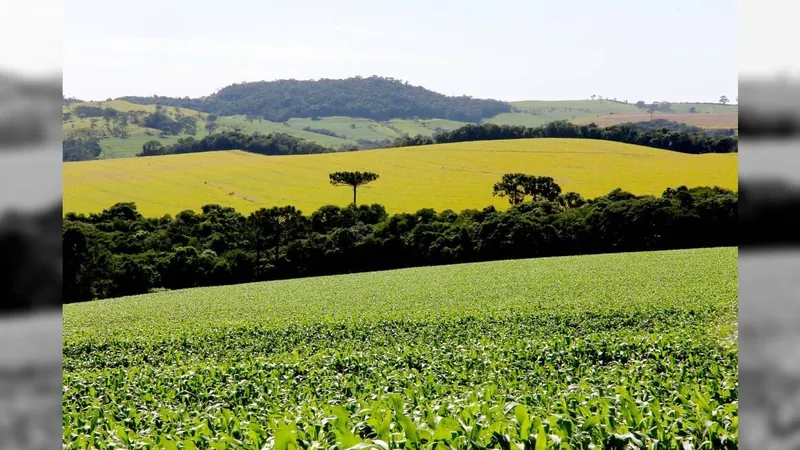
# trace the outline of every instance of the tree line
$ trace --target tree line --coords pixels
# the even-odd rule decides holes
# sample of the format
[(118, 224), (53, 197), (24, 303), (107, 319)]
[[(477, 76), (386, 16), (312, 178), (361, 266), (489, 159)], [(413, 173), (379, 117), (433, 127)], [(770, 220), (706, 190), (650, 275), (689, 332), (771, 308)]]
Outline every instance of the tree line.
[[(675, 131), (665, 128), (642, 131), (633, 124), (624, 124), (601, 128), (595, 125), (575, 125), (563, 120), (538, 127), (527, 127), (489, 124), (467, 125), (452, 131), (438, 133), (431, 137), (425, 136), (403, 137), (386, 144), (384, 148), (486, 140), (541, 138), (585, 138), (628, 143), (693, 154), (738, 152), (738, 138), (726, 135), (702, 132)], [(145, 143), (142, 151), (136, 156), (152, 156), (238, 149), (266, 155), (280, 155), (326, 153), (347, 150), (355, 150), (359, 148), (333, 149), (282, 133), (261, 134), (256, 132), (250, 135), (235, 130), (215, 133), (198, 140), (192, 137), (181, 138), (175, 145), (167, 146), (156, 140)]]
[(256, 132), (249, 135), (239, 131), (225, 131), (208, 135), (199, 140), (190, 136), (179, 139), (175, 144), (166, 146), (156, 139), (144, 143), (142, 152), (135, 155), (140, 157), (204, 152), (208, 151), (229, 150), (237, 149), (264, 155), (283, 155), (329, 153), (336, 150), (283, 133), (271, 133), (266, 135)]
[(431, 137), (421, 136), (397, 138), (391, 146), (398, 147), (473, 141), (539, 138), (578, 138), (604, 140), (633, 144), (692, 154), (715, 153), (729, 153), (738, 152), (738, 137), (707, 133), (703, 131), (695, 132), (672, 130), (666, 127), (658, 129), (642, 129), (631, 123), (620, 124), (602, 128), (593, 123), (586, 125), (578, 125), (565, 121), (555, 121), (539, 127), (533, 127), (487, 124), (469, 124), (448, 132), (438, 133)]
[(641, 131), (651, 131), (664, 130), (688, 133), (705, 133), (711, 136), (718, 137), (732, 137), (736, 135), (736, 130), (732, 128), (724, 129), (710, 129), (702, 128), (661, 118), (657, 118), (649, 121), (637, 122), (628, 122)]
[(485, 118), (512, 111), (512, 107), (509, 103), (496, 100), (478, 99), (466, 96), (448, 96), (392, 78), (373, 76), (368, 78), (354, 77), (345, 79), (297, 80), (284, 80), (241, 83), (228, 86), (209, 96), (197, 99), (156, 96), (149, 97), (129, 96), (120, 99), (139, 104), (154, 104), (182, 107), (224, 116), (237, 115), (246, 115), (276, 122), (283, 122), (292, 118), (309, 117), (344, 116), (359, 117), (382, 121), (401, 118), (408, 119), (416, 117), (437, 118), (468, 122), (479, 122)]
[[(340, 207), (327, 204), (307, 216), (292, 206), (262, 208), (248, 215), (217, 205), (205, 205), (200, 213), (189, 210), (159, 218), (144, 218), (133, 203), (119, 203), (100, 213), (87, 215), (68, 213), (62, 225), (64, 268), (64, 302), (73, 302), (143, 293), (160, 289), (172, 289), (422, 266), (506, 259), (737, 245), (737, 193), (716, 187), (669, 188), (659, 196), (639, 196), (617, 189), (601, 197), (586, 200), (576, 193), (555, 193), (546, 176), (521, 179), (531, 193), (534, 186), (542, 186), (541, 194), (515, 203), (503, 212), (492, 206), (461, 211), (424, 209), (391, 215), (379, 204)], [(333, 183), (348, 182), (338, 175), (330, 179)], [(515, 174), (510, 174), (511, 181), (521, 181)]]

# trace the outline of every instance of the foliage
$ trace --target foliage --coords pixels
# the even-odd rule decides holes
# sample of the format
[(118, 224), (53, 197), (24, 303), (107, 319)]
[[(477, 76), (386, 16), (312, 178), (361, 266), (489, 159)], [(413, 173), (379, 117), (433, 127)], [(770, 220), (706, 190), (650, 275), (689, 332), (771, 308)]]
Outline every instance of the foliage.
[(102, 152), (99, 142), (96, 139), (80, 137), (70, 137), (62, 141), (62, 145), (63, 161), (79, 161), (94, 160), (98, 158)]
[(738, 152), (738, 138), (702, 132), (671, 131), (667, 128), (641, 130), (637, 125), (628, 123), (601, 128), (594, 124), (584, 125), (576, 125), (562, 120), (535, 128), (489, 124), (470, 124), (449, 132), (438, 133), (431, 138), (423, 136), (398, 138), (392, 145), (397, 147), (406, 146), (473, 141), (539, 138), (573, 138), (606, 140), (646, 146), (692, 154)]
[[(557, 200), (561, 193), (561, 189), (552, 177), (545, 177), (530, 175), (519, 173), (504, 174), (501, 180), (493, 186), (493, 194), (502, 197), (508, 197), (510, 205), (515, 205), (520, 203), (524, 200), (525, 196), (531, 196), (534, 201), (539, 200), (545, 200), (553, 202)], [(573, 192), (571, 198), (576, 195), (578, 200), (580, 198), (579, 194)]]
[(722, 137), (735, 136), (735, 129), (705, 129), (661, 118), (652, 120), (639, 122), (628, 123), (624, 125), (631, 125), (640, 130), (645, 132), (662, 130), (662, 133), (675, 132), (693, 134), (700, 133), (704, 133), (714, 137)]
[(553, 449), (566, 448), (738, 448), (737, 342), (727, 343), (737, 316), (737, 255), (736, 248), (543, 259), (448, 266), (158, 293), (123, 300), (64, 306), (63, 442), (64, 448), (151, 448), (336, 449), (509, 448)]
[(72, 269), (66, 274), (64, 297), (66, 302), (132, 295), (160, 287), (173, 289), (285, 278), (504, 259), (736, 245), (737, 197), (733, 192), (718, 188), (688, 188), (668, 189), (659, 197), (637, 196), (618, 189), (588, 202), (575, 193), (566, 193), (551, 201), (522, 202), (502, 213), (493, 207), (459, 212), (424, 209), (389, 216), (381, 205), (340, 208), (328, 204), (306, 217), (292, 207), (263, 208), (248, 216), (218, 205), (206, 205), (201, 213), (186, 211), (159, 219), (142, 217), (131, 202), (118, 204), (98, 214), (86, 216), (68, 213), (64, 221), (64, 259)]
[(429, 118), (439, 118), (470, 122), (476, 122), (503, 112), (511, 112), (511, 104), (499, 101), (447, 96), (391, 78), (374, 76), (366, 78), (358, 77), (339, 80), (324, 79), (316, 81), (280, 80), (233, 84), (209, 96), (195, 99), (163, 97), (159, 96), (147, 97), (128, 96), (120, 98), (133, 103), (177, 106), (225, 116), (236, 115), (251, 115), (275, 122), (283, 122), (292, 118), (335, 116), (349, 116), (379, 120), (420, 117)]
[(145, 144), (143, 151), (136, 155), (141, 157), (174, 154), (193, 153), (222, 150), (241, 149), (253, 153), (268, 155), (279, 155), (329, 153), (333, 150), (284, 133), (274, 133), (267, 135), (256, 133), (247, 135), (239, 131), (226, 131), (211, 134), (199, 140), (189, 137), (181, 138), (174, 144), (170, 146), (156, 146), (152, 141)]
[(660, 195), (667, 187), (712, 185), (736, 190), (738, 183), (738, 154), (690, 155), (613, 142), (581, 139), (525, 139), (504, 141), (487, 141), (313, 155), (268, 157), (236, 151), (179, 155), (167, 158), (143, 158), (104, 160), (89, 164), (68, 162), (63, 169), (64, 212), (97, 213), (117, 202), (135, 202), (143, 214), (158, 217), (187, 209), (198, 211), (204, 203), (230, 206), (245, 214), (272, 205), (292, 205), (308, 213), (328, 204), (344, 206), (353, 201), (351, 192), (329, 186), (329, 172), (347, 170), (372, 171), (381, 174), (381, 180), (358, 192), (359, 203), (382, 203), (391, 213), (414, 212), (424, 207), (459, 210), (492, 205), (500, 210), (508, 207), (507, 200), (492, 196), (492, 187), (504, 173), (522, 172), (549, 175), (566, 191), (577, 192), (586, 199), (604, 195), (616, 187), (638, 194)]

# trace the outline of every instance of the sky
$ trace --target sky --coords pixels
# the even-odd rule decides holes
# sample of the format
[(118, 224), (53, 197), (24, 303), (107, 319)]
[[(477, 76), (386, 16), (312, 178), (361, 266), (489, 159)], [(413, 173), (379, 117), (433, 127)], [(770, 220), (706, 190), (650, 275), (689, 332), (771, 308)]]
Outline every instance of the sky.
[[(130, 95), (204, 96), (235, 82), (283, 79), (311, 79), (379, 75), (401, 79), (449, 95), (467, 95), (511, 101), (533, 99), (552, 100), (589, 98), (592, 94), (632, 101), (717, 101), (722, 94), (735, 99), (739, 72), (739, 2), (728, 0), (673, 0), (666, 2), (631, 0), (531, 0), (457, 1), (407, 0), (399, 2), (340, 0), (244, 1), (152, 0), (122, 1), (70, 0), (64, 10), (63, 41), (64, 95), (91, 100)], [(754, 45), (744, 47), (760, 69), (768, 70), (784, 57)], [(741, 11), (751, 13), (755, 4), (764, 5), (777, 0), (742, 1)]]
[(17, 74), (31, 77), (41, 77), (56, 74), (62, 70), (62, 53), (64, 8), (61, 0), (35, 0), (15, 1), (7, 0), (2, 2), (0, 17), (0, 69), (11, 71)]
[(793, 47), (800, 39), (800, 28), (797, 24), (797, 18), (800, 13), (800, 3), (781, 0), (744, 0), (739, 3), (742, 20), (739, 29), (740, 47), (739, 51), (740, 63), (740, 75), (742, 79), (775, 79), (779, 77), (796, 78), (800, 77), (800, 54)]

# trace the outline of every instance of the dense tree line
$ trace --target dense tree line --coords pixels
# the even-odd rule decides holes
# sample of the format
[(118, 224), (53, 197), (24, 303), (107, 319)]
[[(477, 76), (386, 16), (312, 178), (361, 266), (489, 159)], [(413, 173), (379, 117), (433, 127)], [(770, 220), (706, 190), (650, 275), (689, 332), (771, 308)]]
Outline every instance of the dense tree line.
[(454, 97), (441, 94), (391, 78), (373, 76), (366, 78), (358, 77), (336, 80), (329, 79), (313, 80), (286, 80), (254, 82), (230, 85), (207, 97), (193, 99), (156, 96), (150, 97), (128, 96), (120, 99), (139, 104), (154, 104), (183, 107), (220, 115), (248, 115), (276, 122), (283, 122), (291, 118), (306, 117), (347, 116), (367, 118), (380, 121), (401, 118), (439, 118), (469, 122), (477, 122), (512, 110), (510, 103), (494, 100), (474, 99), (467, 96)]
[(538, 127), (532, 127), (486, 124), (470, 124), (448, 132), (438, 133), (431, 137), (422, 136), (397, 138), (393, 143), (394, 147), (473, 141), (534, 138), (580, 138), (606, 140), (640, 145), (692, 154), (711, 153), (725, 153), (738, 152), (738, 138), (730, 136), (717, 136), (704, 132), (696, 132), (672, 131), (668, 128), (641, 130), (634, 124), (629, 123), (600, 128), (596, 124), (578, 125), (563, 121), (557, 121)]
[(100, 156), (102, 149), (97, 139), (89, 137), (75, 136), (62, 140), (63, 161), (78, 161), (95, 160)]
[(256, 133), (248, 135), (239, 130), (218, 132), (198, 140), (192, 137), (183, 138), (170, 147), (155, 140), (145, 143), (142, 151), (136, 156), (152, 156), (238, 149), (268, 155), (309, 154), (377, 148), (425, 145), (441, 143), (487, 140), (535, 138), (582, 138), (617, 141), (688, 153), (725, 153), (738, 151), (738, 139), (724, 134), (712, 134), (702, 131), (672, 131), (666, 127), (641, 132), (637, 124), (630, 123), (603, 128), (594, 125), (575, 125), (563, 120), (534, 128), (493, 124), (467, 125), (449, 132), (440, 132), (431, 137), (418, 135), (414, 137), (407, 136), (390, 141), (368, 142), (359, 141), (358, 145), (346, 146), (336, 149), (326, 147), (283, 133), (272, 133), (267, 135)]
[(390, 214), (379, 204), (352, 207), (324, 206), (307, 216), (291, 206), (261, 209), (246, 216), (224, 206), (206, 205), (201, 212), (183, 211), (174, 217), (144, 218), (131, 203), (121, 203), (92, 216), (67, 214), (63, 223), (64, 301), (72, 302), (142, 293), (161, 288), (170, 289), (419, 266), (534, 257), (737, 245), (737, 193), (717, 188), (692, 188), (667, 189), (661, 196), (636, 196), (618, 189), (599, 198), (578, 202), (539, 200), (519, 203), (504, 212), (491, 207), (461, 211), (422, 209), (414, 213)]
[(669, 131), (687, 133), (704, 133), (716, 137), (730, 137), (736, 135), (736, 130), (732, 128), (726, 129), (707, 129), (694, 126), (665, 119), (659, 118), (654, 120), (639, 122), (632, 122), (624, 123), (632, 125), (641, 131), (657, 131), (665, 129)]
[(178, 154), (237, 149), (265, 155), (281, 155), (327, 153), (335, 151), (335, 150), (283, 133), (272, 133), (265, 135), (258, 132), (248, 135), (240, 131), (225, 131), (209, 135), (199, 140), (192, 137), (185, 137), (178, 140), (174, 145), (166, 146), (156, 140), (150, 141), (144, 144), (143, 149), (137, 156), (154, 156), (170, 154)]

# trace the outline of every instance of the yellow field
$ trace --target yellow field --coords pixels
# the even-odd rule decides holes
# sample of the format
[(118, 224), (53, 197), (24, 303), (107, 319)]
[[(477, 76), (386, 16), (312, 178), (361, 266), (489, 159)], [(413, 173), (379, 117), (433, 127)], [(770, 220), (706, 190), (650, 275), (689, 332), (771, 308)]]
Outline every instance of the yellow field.
[(67, 163), (63, 167), (64, 212), (95, 213), (118, 202), (133, 201), (145, 216), (160, 216), (215, 203), (233, 207), (244, 213), (263, 207), (292, 204), (308, 214), (325, 204), (347, 205), (352, 199), (352, 189), (329, 185), (328, 173), (335, 171), (355, 170), (378, 172), (379, 180), (358, 189), (358, 204), (382, 203), (390, 213), (412, 212), (424, 207), (432, 207), (439, 211), (449, 209), (481, 208), (491, 204), (501, 208), (509, 206), (506, 199), (492, 196), (492, 186), (504, 173), (517, 172), (553, 177), (565, 191), (576, 191), (589, 198), (605, 194), (618, 186), (636, 194), (661, 194), (666, 187), (689, 186), (718, 186), (737, 189), (737, 154), (690, 155), (615, 142), (575, 139), (527, 139), (520, 140), (472, 142), (330, 154), (286, 156), (265, 156), (236, 151)]

